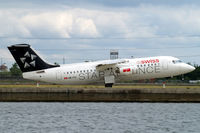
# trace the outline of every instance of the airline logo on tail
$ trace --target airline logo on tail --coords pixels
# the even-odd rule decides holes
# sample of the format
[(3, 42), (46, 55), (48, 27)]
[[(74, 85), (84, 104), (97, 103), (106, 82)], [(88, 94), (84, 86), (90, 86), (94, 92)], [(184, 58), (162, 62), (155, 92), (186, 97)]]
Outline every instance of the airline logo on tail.
[[(20, 59), (23, 64), (24, 64), (24, 68), (28, 68), (32, 66), (33, 67), (37, 66), (36, 65), (35, 62), (36, 64), (35, 58), (36, 60), (37, 56), (33, 54), (31, 54), (27, 51), (24, 55), (25, 56), (20, 58)], [(30, 60), (28, 63), (27, 58), (31, 59)]]

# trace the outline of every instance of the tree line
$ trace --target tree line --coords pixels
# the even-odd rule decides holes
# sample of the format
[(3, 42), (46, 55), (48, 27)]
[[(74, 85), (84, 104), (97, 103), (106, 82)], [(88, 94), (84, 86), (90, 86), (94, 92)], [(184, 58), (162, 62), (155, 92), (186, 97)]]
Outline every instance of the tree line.
[(14, 63), (10, 69), (8, 70), (10, 71), (4, 71), (0, 72), (0, 78), (13, 78), (11, 77), (16, 78), (22, 78), (22, 73), (18, 65), (16, 64), (18, 63)]

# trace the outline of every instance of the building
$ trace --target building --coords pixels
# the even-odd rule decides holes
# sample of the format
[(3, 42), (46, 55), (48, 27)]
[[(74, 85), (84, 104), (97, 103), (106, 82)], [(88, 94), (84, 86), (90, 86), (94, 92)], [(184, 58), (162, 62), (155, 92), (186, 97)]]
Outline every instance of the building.
[(6, 64), (2, 64), (1, 66), (0, 64), (0, 72), (3, 72), (8, 71), (8, 66), (7, 68)]

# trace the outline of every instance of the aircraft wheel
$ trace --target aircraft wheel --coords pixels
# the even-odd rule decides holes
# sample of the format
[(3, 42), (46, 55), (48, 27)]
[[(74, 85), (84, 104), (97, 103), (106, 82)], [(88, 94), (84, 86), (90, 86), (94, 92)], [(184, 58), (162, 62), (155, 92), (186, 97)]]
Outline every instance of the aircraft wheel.
[(113, 83), (112, 83), (105, 84), (105, 87), (111, 87), (112, 88)]

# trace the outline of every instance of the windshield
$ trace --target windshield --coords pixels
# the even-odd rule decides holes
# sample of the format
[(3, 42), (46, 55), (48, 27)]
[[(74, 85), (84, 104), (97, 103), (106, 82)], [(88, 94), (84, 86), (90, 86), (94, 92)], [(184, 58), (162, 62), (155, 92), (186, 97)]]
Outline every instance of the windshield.
[(183, 62), (180, 60), (172, 60), (172, 62), (175, 64)]

